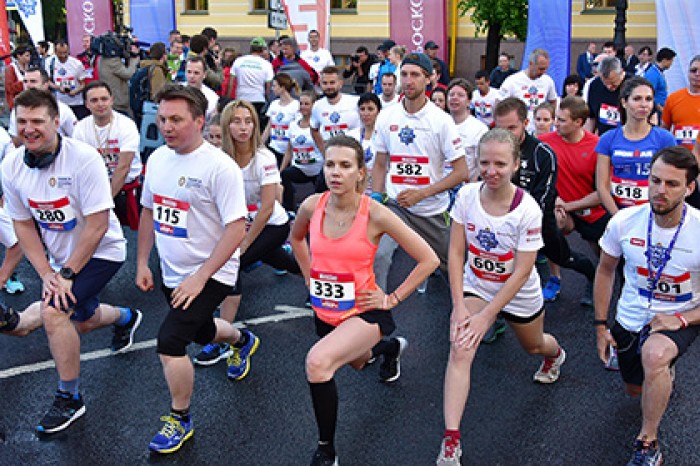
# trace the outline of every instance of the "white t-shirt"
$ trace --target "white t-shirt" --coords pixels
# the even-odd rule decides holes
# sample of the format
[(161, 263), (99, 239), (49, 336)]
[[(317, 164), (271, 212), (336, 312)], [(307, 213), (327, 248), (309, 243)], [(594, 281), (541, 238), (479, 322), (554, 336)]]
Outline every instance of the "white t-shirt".
[(316, 176), (321, 172), (323, 165), (324, 158), (318, 149), (312, 137), (310, 127), (304, 128), (300, 127), (297, 120), (291, 122), (288, 132), (289, 144), (291, 145), (292, 155), (291, 165), (299, 169), (307, 176)]
[(320, 75), (321, 71), (327, 66), (335, 66), (335, 63), (331, 53), (327, 49), (321, 48), (314, 52), (309, 48), (301, 52), (301, 58), (304, 60)]
[[(63, 136), (73, 137), (74, 128), (78, 121), (72, 109), (67, 105), (61, 101), (57, 101), (59, 112), (59, 125), (58, 132)], [(8, 128), (8, 132), (13, 138), (18, 136), (16, 117), (16, 110), (14, 107), (11, 112)]]
[(97, 150), (82, 142), (67, 137), (62, 139), (61, 150), (52, 164), (44, 169), (29, 168), (24, 162), (25, 148), (21, 147), (11, 152), (2, 164), (3, 184), (7, 212), (15, 220), (36, 220), (44, 243), (48, 251), (53, 267), (60, 267), (66, 262), (75, 249), (86, 224), (85, 217), (105, 210), (109, 211), (109, 226), (92, 257), (122, 263), (126, 258), (126, 243), (119, 222), (112, 211), (113, 205), (110, 186), (103, 160)]
[(528, 106), (528, 114), (529, 124), (527, 129), (531, 132), (535, 131), (534, 113), (534, 109), (539, 105), (543, 103), (557, 100), (556, 88), (552, 79), (549, 75), (545, 74), (534, 80), (530, 79), (525, 71), (520, 71), (510, 76), (505, 80), (500, 88), (501, 98), (514, 97), (521, 99)]
[(7, 212), (4, 207), (0, 207), (0, 243), (6, 248), (10, 248), (17, 244), (18, 241), (15, 233), (13, 224), (12, 220)]
[(348, 131), (361, 126), (361, 122), (359, 114), (358, 101), (359, 97), (342, 93), (340, 99), (335, 105), (330, 104), (327, 98), (325, 97), (315, 102), (312, 109), (310, 124), (313, 129), (319, 129), (323, 140), (327, 140), (336, 135), (341, 134), (346, 134)]
[[(385, 152), (389, 155), (386, 188), (387, 195), (394, 199), (405, 189), (414, 188), (422, 188), (436, 183), (444, 177), (444, 166), (446, 161), (451, 162), (464, 155), (462, 142), (451, 116), (429, 101), (422, 109), (413, 114), (407, 113), (403, 105), (396, 105), (380, 112), (376, 123), (373, 144), (376, 152)], [(444, 191), (433, 196), (424, 199), (408, 209), (413, 215), (428, 216), (439, 214), (446, 211), (449, 205), (449, 195)]]
[[(695, 236), (700, 229), (700, 212), (688, 206), (683, 226), (680, 231), (669, 260), (662, 271), (662, 276), (656, 287), (649, 307), (648, 266), (645, 254), (647, 250), (647, 233), (649, 218), (650, 204), (623, 208), (609, 221), (606, 230), (599, 243), (604, 252), (614, 257), (624, 257), (624, 285), (617, 306), (616, 320), (627, 330), (637, 332), (656, 314), (670, 314), (687, 311), (700, 305), (700, 256), (697, 252), (697, 240)], [(652, 234), (652, 266), (655, 273), (659, 268), (659, 261), (675, 233), (677, 228), (661, 228), (653, 221)]]
[[(262, 148), (256, 151), (255, 155), (249, 164), (244, 167), (241, 167), (245, 190), (245, 200), (248, 214), (246, 219), (248, 226), (252, 223), (261, 205), (261, 192), (262, 186), (273, 184), (278, 186), (281, 182), (281, 178), (275, 157), (268, 149)], [(266, 224), (269, 225), (283, 225), (288, 221), (288, 217), (284, 209), (279, 202), (275, 199), (272, 213)]]
[(477, 149), (479, 141), (484, 134), (488, 131), (488, 127), (478, 119), (470, 115), (461, 123), (457, 125), (457, 129), (462, 141), (464, 149), (466, 162), (469, 172), (469, 181), (472, 182), (477, 180), (479, 176), (478, 159)]
[(479, 90), (475, 89), (472, 95), (472, 106), (474, 109), (476, 118), (489, 127), (493, 124), (493, 111), (497, 102), (499, 101), (500, 97), (499, 90), (489, 87), (488, 93), (484, 96), (482, 96)]
[(8, 153), (15, 149), (15, 147), (10, 136), (6, 130), (0, 126), (0, 163)]
[[(59, 87), (73, 90), (80, 86), (80, 81), (85, 80), (85, 70), (83, 65), (76, 57), (69, 56), (64, 64), (55, 56), (45, 62), (46, 70), (50, 77)], [(81, 92), (72, 97), (67, 94), (60, 92), (55, 92), (57, 100), (70, 106), (83, 105), (83, 98)]]
[(203, 93), (207, 100), (208, 104), (206, 114), (205, 116), (208, 123), (216, 112), (216, 108), (218, 103), (219, 97), (213, 90), (203, 83), (200, 89)]
[[(362, 146), (364, 153), (364, 158), (367, 174), (366, 194), (371, 194), (372, 190), (372, 179), (371, 174), (375, 159), (376, 152), (373, 145), (374, 133), (370, 135), (365, 134), (364, 128), (357, 128), (350, 131), (347, 135), (358, 141)], [(368, 135), (370, 139), (366, 139)]]
[(270, 146), (275, 150), (283, 154), (287, 148), (288, 142), (288, 130), (291, 123), (298, 117), (299, 107), (299, 100), (292, 100), (289, 104), (282, 106), (279, 99), (270, 102), (266, 115), (269, 119), (270, 123)]
[[(541, 234), (542, 213), (538, 204), (527, 192), (523, 192), (522, 200), (515, 209), (503, 216), (492, 216), (484, 210), (480, 200), (480, 192), (484, 182), (466, 184), (459, 190), (450, 216), (464, 228), (468, 252), (464, 270), (463, 291), (475, 294), (488, 302), (492, 301), (515, 269), (515, 255), (517, 251), (530, 252), (539, 250), (544, 245)], [(537, 269), (533, 266), (526, 282), (503, 310), (511, 314), (522, 317), (529, 317), (539, 312), (543, 305), (543, 298)]]
[(112, 118), (112, 123), (100, 128), (94, 124), (94, 117), (91, 115), (78, 122), (75, 127), (74, 138), (95, 147), (102, 156), (107, 169), (110, 180), (118, 164), (121, 152), (135, 152), (129, 170), (124, 183), (132, 183), (142, 172), (142, 164), (139, 150), (140, 140), (140, 134), (133, 120), (114, 110)]
[(260, 56), (256, 55), (246, 55), (236, 59), (231, 68), (231, 75), (235, 76), (237, 84), (236, 91), (236, 95), (237, 99), (244, 100), (251, 102), (265, 102), (265, 83), (273, 81), (274, 73), (271, 63)]
[(395, 105), (400, 102), (400, 96), (396, 93), (393, 98), (389, 101), (385, 101), (384, 98), (383, 94), (379, 95), (382, 108), (383, 110)]
[[(243, 181), (240, 169), (228, 155), (204, 141), (196, 150), (186, 154), (179, 154), (164, 145), (152, 153), (148, 160), (141, 202), (143, 206), (153, 211), (156, 246), (160, 257), (164, 284), (170, 288), (175, 288), (186, 278), (196, 272), (209, 257), (220, 240), (227, 224), (246, 216), (246, 211)], [(239, 249), (211, 278), (232, 287), (236, 282), (239, 265)]]

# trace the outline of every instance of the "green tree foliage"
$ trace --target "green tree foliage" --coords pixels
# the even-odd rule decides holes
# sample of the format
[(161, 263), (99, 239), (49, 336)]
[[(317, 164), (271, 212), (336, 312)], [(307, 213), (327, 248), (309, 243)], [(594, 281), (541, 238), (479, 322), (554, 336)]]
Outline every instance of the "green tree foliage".
[(459, 0), (458, 11), (460, 16), (470, 16), (476, 28), (476, 34), (486, 34), (487, 38), (486, 57), (486, 69), (490, 70), (496, 66), (501, 40), (506, 36), (513, 35), (523, 42), (526, 38), (527, 32), (527, 20), (528, 0)]

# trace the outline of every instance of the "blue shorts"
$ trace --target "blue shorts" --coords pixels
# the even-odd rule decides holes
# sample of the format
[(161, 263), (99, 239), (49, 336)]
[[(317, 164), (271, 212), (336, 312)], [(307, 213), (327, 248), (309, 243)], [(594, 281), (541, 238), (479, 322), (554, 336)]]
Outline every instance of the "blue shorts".
[[(92, 258), (74, 278), (71, 290), (76, 300), (70, 303), (73, 313), (70, 318), (74, 321), (80, 322), (84, 322), (92, 318), (100, 304), (98, 295), (106, 285), (122, 266), (123, 262), (116, 262), (102, 259)], [(50, 305), (60, 310), (60, 307), (51, 300)]]

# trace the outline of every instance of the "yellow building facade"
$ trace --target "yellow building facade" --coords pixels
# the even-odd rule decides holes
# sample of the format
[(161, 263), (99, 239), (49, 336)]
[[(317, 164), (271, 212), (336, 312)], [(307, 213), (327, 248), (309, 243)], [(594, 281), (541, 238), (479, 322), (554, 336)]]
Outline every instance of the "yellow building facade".
[[(175, 0), (176, 12), (176, 26), (183, 34), (194, 35), (207, 25), (217, 29), (221, 44), (232, 46), (242, 53), (247, 53), (249, 39), (256, 36), (271, 38), (275, 37), (275, 30), (267, 28), (266, 0)], [(330, 0), (332, 5), (331, 22), (331, 50), (338, 58), (352, 54), (357, 46), (364, 45), (373, 50), (383, 40), (390, 36), (389, 17), (389, 2), (398, 0)], [(572, 43), (571, 48), (572, 64), (590, 40), (600, 43), (612, 39), (614, 32), (615, 0), (572, 0)], [(485, 38), (475, 36), (475, 28), (469, 15), (456, 17), (456, 75), (471, 76), (481, 66), (485, 49)], [(649, 45), (656, 49), (656, 9), (654, 0), (628, 0), (626, 34), (628, 42), (637, 48), (643, 45)], [(515, 40), (504, 40), (501, 49), (515, 56), (518, 64), (522, 54), (523, 44)], [(448, 14), (447, 23), (448, 35), (453, 23), (451, 15), (451, 0), (446, 0)], [(125, 24), (129, 24), (129, 13), (128, 0), (124, 0)], [(281, 30), (280, 34), (291, 34), (290, 30)]]

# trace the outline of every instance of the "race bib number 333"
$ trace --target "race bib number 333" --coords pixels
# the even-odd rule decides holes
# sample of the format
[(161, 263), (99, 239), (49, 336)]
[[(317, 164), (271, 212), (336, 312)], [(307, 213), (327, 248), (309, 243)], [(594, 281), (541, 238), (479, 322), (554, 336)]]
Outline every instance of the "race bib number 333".
[(317, 308), (334, 311), (346, 311), (355, 308), (355, 290), (354, 275), (351, 273), (331, 273), (312, 270), (310, 280), (310, 292), (312, 305)]
[(174, 237), (183, 238), (187, 238), (187, 217), (190, 206), (188, 202), (178, 200), (155, 194), (154, 195), (154, 206), (153, 210), (154, 222), (154, 230), (159, 233)]

